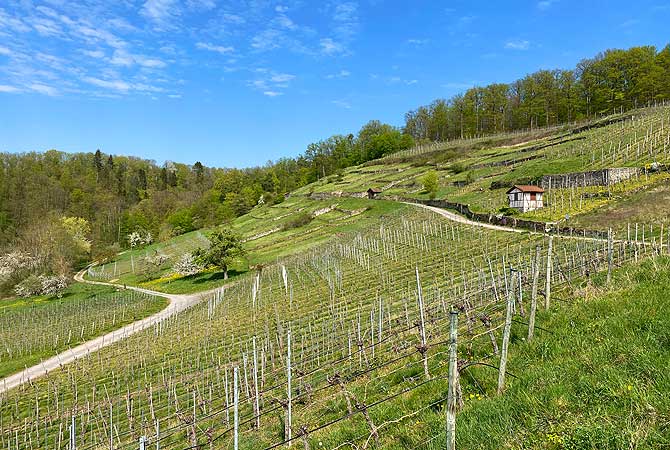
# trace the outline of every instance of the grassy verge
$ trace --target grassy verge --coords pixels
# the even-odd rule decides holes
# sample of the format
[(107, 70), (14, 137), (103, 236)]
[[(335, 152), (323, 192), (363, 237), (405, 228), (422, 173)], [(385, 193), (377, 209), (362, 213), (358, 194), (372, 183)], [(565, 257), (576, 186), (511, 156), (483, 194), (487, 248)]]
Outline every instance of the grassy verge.
[[(533, 342), (525, 342), (526, 327), (514, 324), (509, 372), (516, 376), (502, 397), (486, 397), (494, 391), (494, 377), (484, 369), (468, 370), (474, 378), (462, 374), (466, 403), (457, 420), (457, 441), (460, 448), (477, 449), (523, 448), (564, 449), (669, 448), (670, 441), (670, 315), (666, 314), (670, 306), (670, 260), (666, 258), (616, 271), (613, 285), (617, 287), (607, 292), (591, 287), (583, 288), (580, 297), (573, 303), (559, 306), (549, 314), (541, 314), (540, 325), (549, 332), (541, 332)], [(428, 433), (435, 433), (443, 428), (443, 410), (437, 409), (420, 419), (418, 425)], [(415, 434), (409, 425), (396, 432), (406, 437)], [(425, 448), (441, 448), (445, 439), (441, 437)], [(408, 448), (398, 443), (387, 448)]]

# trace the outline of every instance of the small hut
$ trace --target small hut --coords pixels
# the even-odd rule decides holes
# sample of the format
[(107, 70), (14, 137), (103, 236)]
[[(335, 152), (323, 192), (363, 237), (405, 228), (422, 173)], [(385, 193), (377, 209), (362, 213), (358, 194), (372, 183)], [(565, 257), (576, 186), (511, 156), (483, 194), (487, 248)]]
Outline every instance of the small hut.
[(507, 191), (509, 206), (523, 212), (532, 211), (538, 209), (543, 208), (543, 199), (544, 189), (538, 186), (528, 185), (515, 185)]
[(374, 199), (379, 193), (380, 195), (382, 191), (380, 189), (374, 188), (369, 188), (367, 191), (367, 195), (369, 199)]

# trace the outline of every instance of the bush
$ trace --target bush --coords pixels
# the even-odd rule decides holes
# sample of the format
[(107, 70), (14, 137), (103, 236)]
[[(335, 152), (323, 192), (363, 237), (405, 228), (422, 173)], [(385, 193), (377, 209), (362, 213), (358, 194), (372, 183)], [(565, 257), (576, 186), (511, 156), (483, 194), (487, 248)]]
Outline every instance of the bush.
[(434, 199), (436, 197), (439, 186), (439, 180), (437, 172), (435, 170), (431, 170), (423, 176), (421, 180), (423, 185), (424, 190), (429, 194), (431, 199)]
[(30, 297), (41, 294), (42, 285), (41, 281), (37, 275), (31, 275), (25, 279), (14, 287), (14, 291), (17, 296), (25, 298)]
[(55, 295), (59, 298), (62, 297), (62, 293), (68, 286), (68, 278), (62, 275), (56, 276), (43, 276), (38, 277), (40, 281), (41, 285), (41, 295)]
[(450, 169), (454, 174), (458, 174), (466, 171), (469, 167), (470, 166), (465, 163), (461, 162), (455, 162), (457, 163), (453, 163), (450, 167)]
[(299, 215), (285, 223), (282, 228), (284, 231), (304, 226), (308, 224), (313, 220), (312, 216), (306, 213), (300, 213)]

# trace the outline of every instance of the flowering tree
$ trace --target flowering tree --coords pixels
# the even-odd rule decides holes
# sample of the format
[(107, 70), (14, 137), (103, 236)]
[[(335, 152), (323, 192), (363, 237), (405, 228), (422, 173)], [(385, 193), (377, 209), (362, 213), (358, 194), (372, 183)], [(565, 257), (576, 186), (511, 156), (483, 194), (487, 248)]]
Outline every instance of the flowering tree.
[(202, 266), (197, 263), (194, 256), (188, 253), (182, 255), (173, 267), (174, 272), (178, 274), (183, 276), (187, 276), (194, 275), (198, 273), (202, 270)]
[(153, 243), (153, 235), (149, 232), (135, 231), (130, 233), (127, 238), (131, 248), (134, 248), (141, 245), (147, 245)]
[(63, 291), (68, 287), (68, 279), (64, 275), (50, 276), (41, 275), (39, 278), (41, 285), (41, 295), (55, 295), (61, 299)]

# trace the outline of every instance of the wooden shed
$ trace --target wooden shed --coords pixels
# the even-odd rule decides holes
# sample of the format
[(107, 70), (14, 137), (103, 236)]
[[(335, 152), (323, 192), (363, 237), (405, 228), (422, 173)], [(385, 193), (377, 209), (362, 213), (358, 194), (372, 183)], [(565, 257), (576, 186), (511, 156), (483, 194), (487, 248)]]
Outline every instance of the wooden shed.
[(538, 209), (543, 208), (543, 199), (544, 189), (538, 186), (530, 185), (515, 185), (507, 191), (509, 206), (523, 212), (532, 211)]
[(367, 191), (367, 195), (369, 199), (374, 199), (379, 193), (380, 195), (382, 191), (380, 189), (374, 188), (369, 188)]

